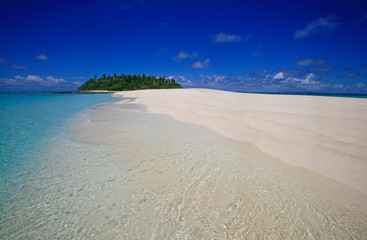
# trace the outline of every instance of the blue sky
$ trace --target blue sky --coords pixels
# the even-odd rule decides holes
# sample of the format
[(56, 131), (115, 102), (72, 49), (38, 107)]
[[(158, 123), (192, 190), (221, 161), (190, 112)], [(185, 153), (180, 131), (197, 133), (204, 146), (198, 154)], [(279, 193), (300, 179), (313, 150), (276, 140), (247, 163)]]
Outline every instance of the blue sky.
[(236, 91), (259, 92), (318, 92), (341, 93), (367, 93), (367, 1), (233, 1), (129, 0), (41, 1), (5, 0), (0, 2), (0, 90), (74, 90), (93, 75), (112, 74), (145, 74), (159, 76), (173, 77), (185, 87), (202, 87)]

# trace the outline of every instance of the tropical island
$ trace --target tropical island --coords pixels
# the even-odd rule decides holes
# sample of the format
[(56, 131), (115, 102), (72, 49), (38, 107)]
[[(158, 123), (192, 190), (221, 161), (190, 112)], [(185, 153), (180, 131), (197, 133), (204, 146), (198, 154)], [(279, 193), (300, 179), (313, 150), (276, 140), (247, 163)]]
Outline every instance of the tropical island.
[(140, 75), (117, 75), (116, 72), (113, 76), (104, 74), (102, 77), (98, 78), (97, 77), (91, 78), (78, 88), (78, 91), (100, 90), (119, 91), (149, 89), (159, 89), (178, 88), (182, 88), (180, 84), (176, 83), (174, 79), (170, 78), (162, 77), (148, 76), (144, 74)]

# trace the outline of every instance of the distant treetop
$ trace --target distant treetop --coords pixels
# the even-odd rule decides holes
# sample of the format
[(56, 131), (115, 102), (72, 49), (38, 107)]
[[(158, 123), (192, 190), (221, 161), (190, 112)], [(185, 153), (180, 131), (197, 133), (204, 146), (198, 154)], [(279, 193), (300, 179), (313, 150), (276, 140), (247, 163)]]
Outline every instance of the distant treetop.
[(102, 77), (98, 78), (97, 77), (91, 78), (78, 88), (78, 91), (97, 90), (103, 90), (120, 91), (129, 90), (152, 89), (175, 88), (182, 88), (180, 84), (176, 83), (174, 79), (162, 77), (148, 76), (144, 74), (140, 75), (116, 75), (116, 73), (112, 76), (104, 74)]

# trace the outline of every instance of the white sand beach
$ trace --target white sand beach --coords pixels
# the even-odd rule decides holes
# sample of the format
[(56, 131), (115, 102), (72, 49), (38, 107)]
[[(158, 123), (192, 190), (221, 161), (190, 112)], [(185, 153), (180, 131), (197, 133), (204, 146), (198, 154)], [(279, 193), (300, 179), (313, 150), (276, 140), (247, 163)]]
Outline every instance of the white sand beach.
[(15, 202), (14, 209), (33, 209), (46, 204), (43, 214), (28, 215), (18, 211), (7, 217), (5, 228), (10, 240), (19, 236), (26, 238), (44, 238), (48, 236), (63, 239), (363, 239), (367, 234), (367, 199), (365, 191), (366, 100), (362, 99), (246, 94), (200, 89), (174, 89), (122, 92), (116, 93), (123, 97), (86, 110), (71, 119), (65, 136), (60, 136), (46, 153), (46, 160), (30, 179)]
[(248, 94), (204, 89), (167, 89), (163, 90), (128, 91), (115, 93), (116, 95), (134, 99), (133, 103), (146, 105), (149, 112), (167, 114), (180, 121), (202, 125), (211, 128), (221, 135), (240, 141), (248, 142), (256, 146), (261, 150), (289, 164), (305, 168), (314, 172), (333, 179), (348, 186), (367, 194), (367, 99), (313, 96), (287, 95)]
[(366, 99), (248, 94), (199, 89), (174, 89), (121, 92), (116, 94), (125, 96), (81, 112), (68, 121), (67, 128), (48, 144), (41, 156), (42, 164), (32, 171), (23, 172), (28, 181), (15, 188), (11, 184), (11, 190), (17, 193), (3, 206), (8, 210), (0, 224), (5, 239), (218, 239), (364, 239), (367, 234), (366, 159)]

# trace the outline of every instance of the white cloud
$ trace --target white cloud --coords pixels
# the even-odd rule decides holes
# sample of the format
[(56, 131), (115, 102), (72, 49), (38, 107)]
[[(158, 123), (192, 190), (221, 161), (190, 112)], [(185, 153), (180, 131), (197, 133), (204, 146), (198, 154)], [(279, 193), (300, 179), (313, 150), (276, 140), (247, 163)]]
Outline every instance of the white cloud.
[(275, 75), (267, 75), (263, 78), (262, 85), (264, 87), (269, 89), (286, 90), (296, 90), (294, 91), (303, 90), (317, 90), (322, 89), (330, 85), (324, 84), (319, 81), (315, 80), (315, 76), (313, 73), (309, 73), (305, 75), (301, 76), (295, 76), (289, 73), (286, 74), (282, 72), (280, 72)]
[(27, 70), (28, 68), (28, 67), (23, 65), (13, 64), (8, 67), (14, 69)]
[(17, 84), (17, 80), (14, 78), (0, 78), (0, 86), (13, 86)]
[[(231, 34), (226, 34), (222, 32), (220, 33), (212, 36), (214, 42), (220, 42), (218, 43), (227, 42), (240, 42), (244, 39), (239, 35)], [(245, 39), (246, 41), (249, 37), (250, 39), (250, 36), (246, 36)]]
[(304, 78), (300, 78), (291, 76), (286, 79), (287, 80), (279, 83), (286, 85), (284, 86), (292, 87), (296, 89), (316, 90), (321, 89), (328, 86), (327, 84), (322, 84), (321, 82), (314, 80), (315, 76), (313, 73), (308, 73)]
[(8, 61), (7, 60), (6, 58), (0, 58), (0, 63), (4, 63)]
[(208, 57), (207, 59), (202, 62), (203, 61), (198, 61), (192, 64), (192, 68), (200, 69), (209, 68), (210, 66), (210, 60)]
[(63, 83), (67, 83), (66, 82), (64, 79), (60, 78), (55, 78), (51, 76), (47, 76), (46, 79), (46, 81), (48, 84), (55, 85)]
[(367, 90), (366, 87), (366, 85), (364, 83), (360, 82), (356, 84), (356, 87), (361, 90)]
[(192, 81), (191, 81), (187, 79), (183, 76), (169, 76), (168, 79), (174, 79), (175, 81), (183, 86), (189, 87), (193, 85)]
[(320, 65), (325, 63), (326, 61), (326, 59), (312, 58), (306, 58), (308, 59), (303, 59), (298, 61), (297, 64), (297, 65), (302, 66), (306, 66), (314, 64), (318, 64)]
[(186, 82), (186, 80), (184, 76), (169, 76), (168, 79), (174, 79), (176, 81)]
[(335, 15), (330, 15), (325, 18), (319, 18), (315, 20), (308, 24), (305, 28), (298, 30), (294, 33), (294, 38), (297, 39), (303, 38), (311, 34), (314, 34), (322, 30), (326, 30), (331, 32), (334, 31), (338, 24), (337, 19)]
[(277, 73), (274, 77), (274, 79), (283, 79), (284, 77), (284, 73), (282, 72)]
[[(342, 84), (338, 83), (330, 84), (321, 82), (314, 73), (309, 72), (308, 74), (295, 74), (285, 71), (269, 74), (266, 70), (261, 72), (252, 74), (248, 77), (242, 76), (213, 75), (200, 75), (199, 82), (193, 82), (192, 87), (207, 88), (237, 91), (254, 92), (285, 92), (289, 91), (300, 92), (325, 92), (329, 91), (338, 92), (345, 92), (347, 88)], [(362, 83), (360, 82), (358, 90), (367, 91), (367, 87)], [(358, 89), (355, 85), (353, 89)]]
[(301, 80), (301, 83), (306, 84), (319, 84), (320, 82), (312, 80), (316, 77), (315, 76), (313, 73), (310, 73), (306, 75), (305, 79)]
[(36, 56), (36, 59), (45, 61), (49, 59), (49, 57), (44, 54), (40, 54)]
[(230, 79), (225, 75), (219, 75), (213, 74), (212, 76), (201, 74), (200, 77), (200, 82), (198, 83), (196, 83), (195, 87), (200, 87), (216, 89), (226, 89), (228, 90), (232, 88), (235, 81), (232, 81), (235, 79)]
[(301, 66), (305, 66), (309, 65), (314, 61), (311, 59), (304, 59), (299, 61), (298, 60), (297, 65)]
[(227, 78), (226, 75), (213, 75), (213, 81), (217, 83), (222, 82), (226, 82)]
[(342, 84), (335, 84), (334, 83), (333, 88), (338, 89), (344, 89), (344, 85)]
[(17, 75), (12, 78), (0, 78), (0, 85), (4, 86), (13, 87), (17, 87), (15, 86), (22, 87), (26, 87), (24, 88), (31, 87), (48, 87), (59, 86), (68, 83), (62, 78), (56, 78), (51, 76), (47, 76), (45, 79), (37, 75), (28, 75), (24, 77), (20, 75)]
[(218, 75), (214, 74), (211, 76), (201, 74), (200, 78), (203, 84), (204, 83), (223, 83), (227, 82), (227, 76), (225, 75)]
[(77, 86), (80, 86), (85, 82), (81, 81), (74, 81), (71, 83)]
[(173, 56), (173, 60), (179, 62), (189, 58), (194, 58), (198, 57), (198, 54), (196, 52), (190, 53), (192, 54), (182, 51), (177, 54), (178, 55)]
[[(24, 80), (32, 82), (42, 82), (43, 80), (44, 79), (40, 77), (37, 75), (28, 75), (28, 76), (24, 78)], [(20, 79), (21, 76), (20, 75), (18, 79)]]
[(342, 77), (347, 78), (353, 78), (358, 76), (360, 74), (357, 72), (351, 72), (349, 73), (348, 73), (342, 76)]

